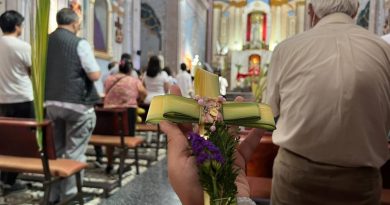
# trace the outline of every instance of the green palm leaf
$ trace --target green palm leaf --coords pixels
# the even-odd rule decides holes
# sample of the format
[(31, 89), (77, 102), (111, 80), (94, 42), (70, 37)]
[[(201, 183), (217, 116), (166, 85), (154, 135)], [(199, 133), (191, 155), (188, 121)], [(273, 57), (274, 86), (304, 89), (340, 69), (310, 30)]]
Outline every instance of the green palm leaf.
[[(50, 0), (36, 0), (35, 14), (35, 18), (31, 18), (33, 19), (31, 35), (32, 55), (32, 79), (34, 98), (34, 107), (36, 120), (38, 123), (43, 122), (44, 118), (44, 107), (45, 85), (46, 65), (48, 38), (49, 13), (50, 11)], [(42, 148), (42, 129), (38, 128), (36, 132), (37, 141), (40, 151)]]

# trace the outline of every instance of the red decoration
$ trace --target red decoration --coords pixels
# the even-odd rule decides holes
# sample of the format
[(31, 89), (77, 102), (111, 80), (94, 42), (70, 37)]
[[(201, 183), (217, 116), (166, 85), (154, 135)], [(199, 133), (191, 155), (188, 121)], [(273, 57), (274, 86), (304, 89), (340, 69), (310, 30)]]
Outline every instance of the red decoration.
[(246, 40), (248, 42), (250, 42), (251, 38), (251, 14), (249, 15), (247, 15), (247, 25)]
[(262, 39), (265, 44), (267, 37), (267, 14), (264, 13), (263, 16), (263, 36), (262, 34), (263, 39)]

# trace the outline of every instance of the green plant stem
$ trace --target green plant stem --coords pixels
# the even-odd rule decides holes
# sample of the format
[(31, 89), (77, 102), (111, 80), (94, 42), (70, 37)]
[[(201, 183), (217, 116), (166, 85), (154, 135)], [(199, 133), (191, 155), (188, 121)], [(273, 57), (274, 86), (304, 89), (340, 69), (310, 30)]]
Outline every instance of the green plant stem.
[(214, 200), (217, 196), (218, 198), (218, 193), (217, 184), (215, 176), (212, 176), (213, 191), (213, 197), (211, 198), (215, 198), (214, 199), (211, 200), (214, 201)]

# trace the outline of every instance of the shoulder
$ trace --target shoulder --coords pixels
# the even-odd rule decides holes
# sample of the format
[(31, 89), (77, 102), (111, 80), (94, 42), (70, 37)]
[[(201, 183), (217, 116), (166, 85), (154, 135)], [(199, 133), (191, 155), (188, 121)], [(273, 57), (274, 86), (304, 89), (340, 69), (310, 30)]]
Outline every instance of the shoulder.
[(27, 51), (31, 52), (31, 45), (28, 43), (18, 38), (14, 37), (9, 37), (3, 38), (5, 37), (1, 38), (12, 47), (15, 49), (17, 49), (19, 51)]
[(168, 78), (168, 74), (164, 71), (161, 71), (159, 75), (160, 76), (164, 78)]
[(84, 48), (86, 49), (89, 48), (87, 49), (91, 48), (91, 47), (88, 41), (84, 39), (80, 38), (79, 39), (78, 46), (80, 48)]

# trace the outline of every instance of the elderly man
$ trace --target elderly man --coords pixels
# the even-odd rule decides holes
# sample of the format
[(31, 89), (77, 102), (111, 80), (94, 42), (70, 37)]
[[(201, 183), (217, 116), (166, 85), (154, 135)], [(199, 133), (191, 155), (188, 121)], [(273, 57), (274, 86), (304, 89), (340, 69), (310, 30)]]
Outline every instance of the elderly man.
[[(55, 130), (54, 134), (57, 156), (80, 161), (86, 161), (85, 153), (89, 139), (95, 126), (96, 121), (96, 117), (93, 106), (100, 99), (92, 81), (97, 81), (100, 77), (100, 69), (94, 57), (93, 51), (87, 41), (76, 36), (80, 28), (80, 21), (78, 16), (72, 9), (64, 8), (57, 13), (57, 19), (58, 27), (49, 37), (47, 64), (46, 91), (46, 101), (47, 117), (53, 121), (55, 125)], [(77, 191), (74, 178), (70, 178), (53, 187), (51, 191), (50, 201), (54, 203), (74, 195)]]
[(273, 54), (268, 79), (267, 103), (271, 105), (274, 113), (279, 116), (277, 128), (273, 135), (273, 142), (281, 147), (274, 163), (272, 194), (272, 204), (307, 205), (312, 204), (369, 205), (380, 204), (381, 180), (379, 169), (389, 157), (386, 136), (390, 127), (390, 48), (383, 40), (366, 30), (354, 24), (353, 20), (358, 10), (358, 0), (311, 0), (309, 7), (312, 29), (289, 39), (278, 45)]

